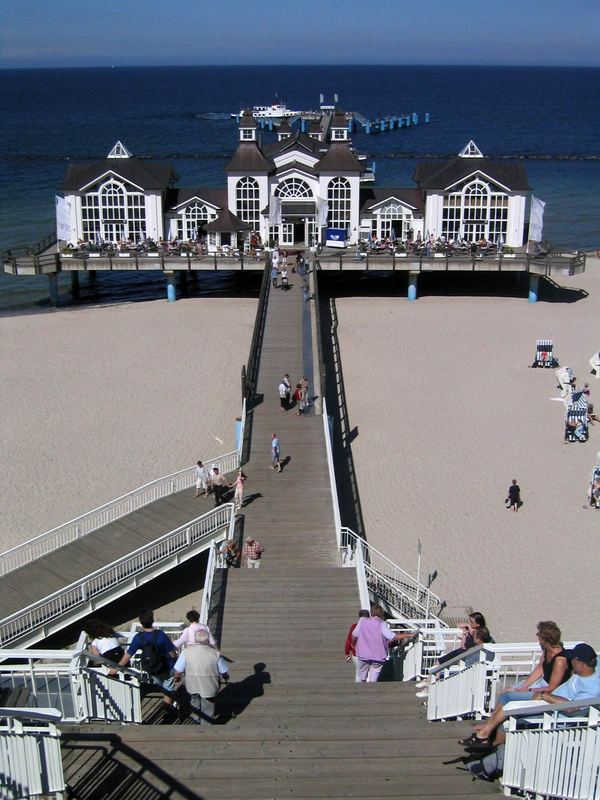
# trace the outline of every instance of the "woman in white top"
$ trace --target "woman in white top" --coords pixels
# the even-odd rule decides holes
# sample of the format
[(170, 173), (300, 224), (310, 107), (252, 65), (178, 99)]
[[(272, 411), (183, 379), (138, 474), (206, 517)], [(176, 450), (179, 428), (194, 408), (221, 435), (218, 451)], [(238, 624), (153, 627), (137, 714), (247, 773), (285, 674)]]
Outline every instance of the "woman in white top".
[(87, 621), (84, 629), (89, 638), (92, 640), (88, 650), (95, 655), (103, 657), (117, 664), (124, 654), (124, 650), (119, 641), (117, 634), (111, 626), (101, 620), (93, 618)]

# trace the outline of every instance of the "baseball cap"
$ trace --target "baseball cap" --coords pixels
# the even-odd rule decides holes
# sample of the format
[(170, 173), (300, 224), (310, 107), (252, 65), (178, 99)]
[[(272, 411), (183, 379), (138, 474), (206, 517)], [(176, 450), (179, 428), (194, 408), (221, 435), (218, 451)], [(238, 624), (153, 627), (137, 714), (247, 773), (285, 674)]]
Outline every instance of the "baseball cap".
[(572, 649), (568, 649), (563, 652), (569, 660), (574, 658), (590, 666), (595, 666), (597, 661), (597, 655), (594, 649), (590, 645), (583, 643), (579, 643)]

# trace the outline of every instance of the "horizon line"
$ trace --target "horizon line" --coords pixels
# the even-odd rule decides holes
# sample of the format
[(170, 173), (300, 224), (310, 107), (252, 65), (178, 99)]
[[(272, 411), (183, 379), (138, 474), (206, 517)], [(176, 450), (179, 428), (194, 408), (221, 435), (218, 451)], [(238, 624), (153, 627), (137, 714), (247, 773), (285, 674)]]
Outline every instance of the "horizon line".
[(78, 65), (18, 66), (0, 65), (0, 71), (19, 71), (85, 69), (172, 69), (219, 68), (223, 69), (244, 68), (304, 68), (379, 67), (421, 68), (427, 67), (438, 68), (517, 68), (544, 69), (600, 69), (600, 64), (544, 63), (537, 64), (525, 63), (483, 63), (479, 64), (469, 63), (410, 63), (370, 62), (359, 62), (355, 63), (299, 63), (295, 64), (267, 63), (246, 63), (224, 64), (217, 63), (197, 64), (130, 64)]

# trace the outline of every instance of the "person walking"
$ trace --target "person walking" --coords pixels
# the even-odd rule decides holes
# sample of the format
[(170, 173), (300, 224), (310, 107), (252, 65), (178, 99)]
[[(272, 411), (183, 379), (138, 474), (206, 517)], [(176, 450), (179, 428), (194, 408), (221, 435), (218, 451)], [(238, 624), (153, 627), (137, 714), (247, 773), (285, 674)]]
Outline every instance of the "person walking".
[(516, 479), (513, 479), (511, 484), (508, 489), (508, 495), (505, 501), (507, 505), (507, 509), (511, 509), (516, 513), (521, 504), (520, 495), (520, 488), (518, 484)]
[(271, 469), (277, 469), (280, 473), (282, 470), (280, 458), (280, 443), (276, 433), (272, 433), (271, 450), (271, 456), (272, 458)]
[(212, 484), (215, 497), (215, 508), (223, 503), (223, 498), (228, 488), (232, 487), (224, 474), (220, 473), (219, 468), (213, 466)]
[(358, 623), (352, 634), (352, 641), (355, 645), (358, 662), (358, 675), (360, 682), (377, 682), (384, 663), (388, 656), (389, 643), (413, 637), (414, 633), (402, 633), (394, 634), (384, 620), (384, 612), (380, 606), (373, 604), (370, 610), (371, 618), (360, 618)]
[[(358, 620), (350, 626), (345, 643), (345, 655), (346, 661), (352, 661), (355, 668), (355, 682), (360, 682), (358, 663), (358, 660), (356, 654), (356, 640), (353, 639), (353, 634), (358, 624)], [(358, 614), (359, 620), (362, 618), (369, 618), (371, 613), (367, 610), (361, 609)]]
[(196, 489), (194, 497), (196, 498), (200, 496), (201, 490), (203, 490), (205, 498), (208, 494), (208, 489), (210, 478), (209, 472), (203, 464), (202, 461), (198, 461), (195, 471), (196, 485)]
[(284, 377), (280, 383), (278, 387), (278, 391), (280, 400), (280, 405), (282, 413), (286, 413), (288, 409), (289, 405), (288, 400), (288, 385), (287, 387)]
[(278, 277), (279, 273), (277, 265), (273, 262), (273, 264), (271, 270), (271, 276), (273, 288), (277, 289)]
[(235, 490), (234, 501), (235, 511), (240, 510), (243, 504), (243, 499), (244, 487), (247, 477), (240, 467), (239, 468), (234, 482)]
[(200, 629), (195, 632), (194, 642), (182, 651), (174, 665), (174, 684), (179, 686), (185, 673), (185, 688), (190, 698), (190, 704), (192, 711), (190, 718), (197, 724), (203, 725), (212, 724), (215, 712), (215, 698), (219, 691), (220, 686), (219, 651), (210, 643), (208, 631)]
[(244, 545), (242, 551), (242, 564), (246, 561), (248, 568), (254, 568), (258, 569), (260, 566), (260, 560), (265, 549), (260, 542), (251, 537), (248, 537)]
[(308, 395), (308, 386), (309, 386), (307, 377), (303, 376), (300, 382), (301, 392), (301, 399), (300, 408), (303, 414), (309, 406)]

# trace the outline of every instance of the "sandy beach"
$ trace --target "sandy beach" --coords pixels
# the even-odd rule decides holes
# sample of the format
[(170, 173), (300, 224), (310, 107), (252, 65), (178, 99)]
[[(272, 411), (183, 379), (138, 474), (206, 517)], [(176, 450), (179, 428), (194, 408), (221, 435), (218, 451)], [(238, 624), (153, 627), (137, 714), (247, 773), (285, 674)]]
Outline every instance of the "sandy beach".
[[(359, 433), (352, 446), (368, 540), (411, 574), (416, 574), (417, 541), (423, 541), (422, 575), (437, 569), (438, 575), (432, 588), (446, 601), (452, 614), (460, 614), (467, 605), (484, 612), (497, 641), (535, 640), (536, 622), (553, 618), (561, 627), (565, 638), (600, 642), (597, 607), (600, 585), (598, 566), (600, 511), (587, 508), (587, 487), (600, 445), (600, 423), (592, 426), (587, 444), (564, 444), (564, 404), (550, 400), (558, 395), (554, 372), (531, 368), (537, 338), (552, 338), (561, 364), (571, 366), (580, 384), (589, 380), (596, 409), (600, 411), (600, 381), (591, 376), (588, 360), (600, 347), (600, 261), (588, 258), (586, 273), (558, 281), (566, 287), (583, 289), (589, 294), (576, 302), (539, 302), (533, 306), (521, 297), (477, 296), (425, 296), (412, 303), (398, 297), (359, 297), (338, 299), (339, 335), (351, 428), (357, 425)], [(523, 505), (517, 514), (505, 509), (504, 500), (512, 477), (521, 485)]]
[(184, 299), (171, 306), (164, 301), (64, 309), (54, 312), (12, 315), (0, 317), (0, 473), (2, 477), (2, 517), (0, 521), (0, 546), (3, 551), (157, 478), (234, 448), (235, 419), (241, 412), (240, 370), (248, 355), (256, 308), (255, 299)]

